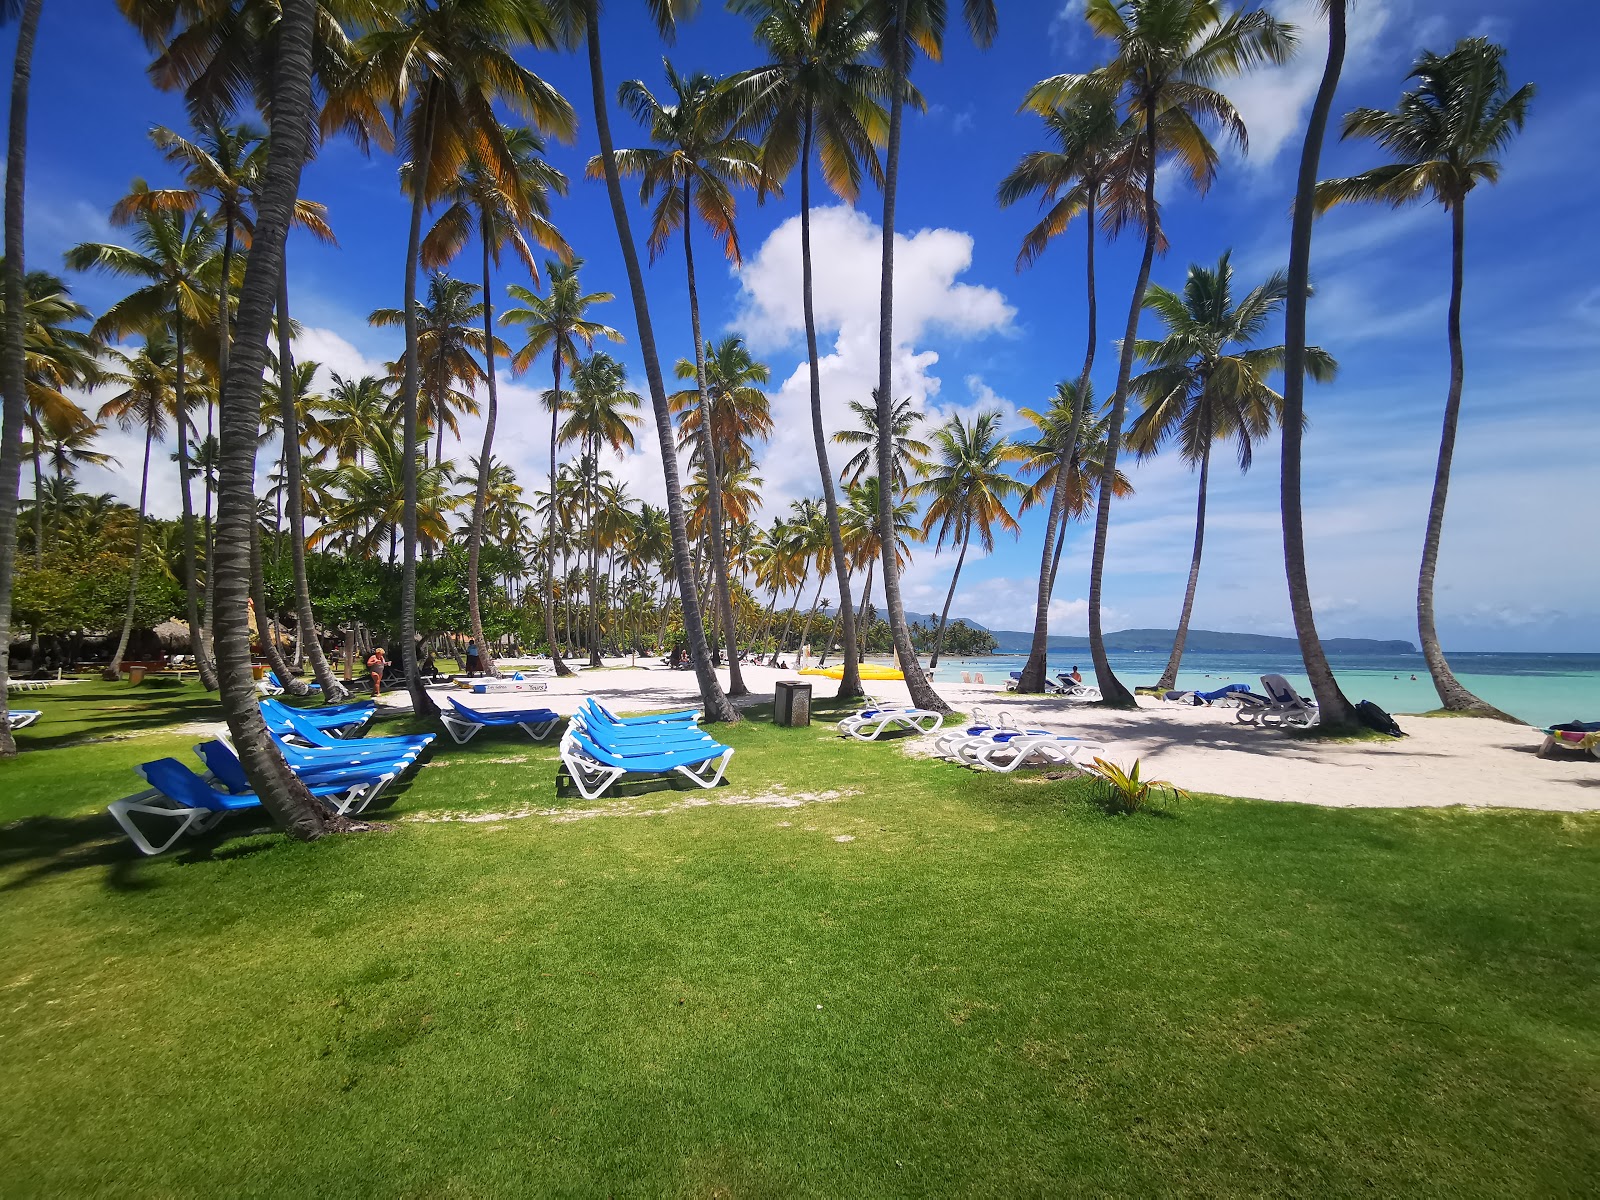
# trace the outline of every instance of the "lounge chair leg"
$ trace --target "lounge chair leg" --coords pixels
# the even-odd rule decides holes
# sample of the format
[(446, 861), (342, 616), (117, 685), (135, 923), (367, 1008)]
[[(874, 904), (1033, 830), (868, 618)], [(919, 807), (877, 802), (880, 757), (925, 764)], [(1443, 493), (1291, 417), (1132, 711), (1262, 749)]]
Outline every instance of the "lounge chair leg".
[[(163, 853), (185, 834), (191, 831), (204, 817), (212, 815), (201, 809), (173, 806), (170, 801), (155, 803), (150, 802), (166, 800), (153, 790), (115, 802), (108, 806), (109, 813), (139, 850), (148, 857)], [(132, 820), (132, 813), (140, 813), (167, 818), (177, 818), (179, 823), (169, 838), (158, 846), (151, 843)]]

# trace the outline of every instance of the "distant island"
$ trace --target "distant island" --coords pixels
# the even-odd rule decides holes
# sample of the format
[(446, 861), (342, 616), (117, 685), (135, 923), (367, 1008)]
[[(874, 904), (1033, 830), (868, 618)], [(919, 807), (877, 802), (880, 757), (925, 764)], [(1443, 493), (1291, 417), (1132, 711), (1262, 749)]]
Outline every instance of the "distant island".
[[(1278, 653), (1299, 656), (1299, 645), (1295, 638), (1269, 635), (1190, 629), (1185, 650), (1200, 653)], [(1170, 653), (1176, 630), (1151, 628), (1109, 632), (1104, 636), (1108, 651)], [(1324, 650), (1330, 655), (1415, 654), (1418, 650), (1411, 641), (1356, 638), (1330, 638), (1323, 641)], [(973, 629), (986, 631), (993, 637), (997, 654), (1027, 654), (1031, 648), (1032, 632), (988, 629), (970, 618), (962, 618)], [(1050, 651), (1089, 651), (1088, 637), (1052, 636), (1047, 643)], [(937, 614), (908, 614), (908, 621), (937, 626)]]

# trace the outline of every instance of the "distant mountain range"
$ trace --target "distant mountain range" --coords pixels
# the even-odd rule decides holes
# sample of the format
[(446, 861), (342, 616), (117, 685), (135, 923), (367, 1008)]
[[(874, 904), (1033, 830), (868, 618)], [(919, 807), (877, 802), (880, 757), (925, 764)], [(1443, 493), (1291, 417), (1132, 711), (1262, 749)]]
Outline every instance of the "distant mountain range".
[[(1201, 653), (1283, 653), (1299, 656), (1299, 645), (1295, 638), (1268, 635), (1212, 631), (1190, 628), (1185, 650)], [(1170, 653), (1176, 631), (1172, 629), (1128, 629), (1105, 634), (1106, 647), (1109, 651)], [(1329, 638), (1322, 643), (1329, 655), (1386, 654), (1414, 654), (1418, 651), (1410, 641), (1354, 638)], [(996, 639), (998, 654), (1026, 654), (1031, 646), (1032, 632), (991, 629), (970, 618), (962, 618), (972, 628), (985, 629)], [(1088, 651), (1089, 643), (1087, 637), (1051, 636), (1048, 643), (1051, 651)], [(938, 614), (918, 614), (907, 612), (907, 620), (931, 626), (937, 624)]]

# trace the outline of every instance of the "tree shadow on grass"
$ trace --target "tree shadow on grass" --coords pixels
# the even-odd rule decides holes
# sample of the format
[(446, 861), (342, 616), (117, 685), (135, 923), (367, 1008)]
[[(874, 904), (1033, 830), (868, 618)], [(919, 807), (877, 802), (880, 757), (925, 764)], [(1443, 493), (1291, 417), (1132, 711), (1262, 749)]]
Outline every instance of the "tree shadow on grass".
[[(160, 886), (141, 866), (151, 859), (132, 845), (103, 811), (69, 817), (42, 816), (27, 818), (7, 826), (0, 836), (0, 893), (13, 892), (53, 877), (82, 870), (103, 869), (105, 886), (112, 891), (134, 893)], [(244, 827), (243, 823), (225, 821), (217, 829), (183, 840), (159, 858), (189, 865), (242, 858), (271, 848), (274, 842), (256, 837), (265, 831), (258, 826)]]

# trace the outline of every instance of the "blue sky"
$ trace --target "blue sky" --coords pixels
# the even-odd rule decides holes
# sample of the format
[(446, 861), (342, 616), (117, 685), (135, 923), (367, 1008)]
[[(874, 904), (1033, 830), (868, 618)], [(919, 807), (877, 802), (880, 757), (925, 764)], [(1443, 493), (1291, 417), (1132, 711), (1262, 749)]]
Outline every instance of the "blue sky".
[[(1352, 10), (1351, 50), (1336, 108), (1393, 104), (1415, 51), (1481, 32), (1508, 44), (1511, 79), (1540, 87), (1528, 129), (1505, 158), (1504, 182), (1468, 202), (1468, 381), (1439, 578), (1439, 619), (1447, 649), (1600, 650), (1600, 569), (1592, 517), (1600, 428), (1595, 416), (1600, 329), (1600, 255), (1587, 228), (1600, 95), (1587, 58), (1600, 18), (1577, 0), (1544, 5), (1535, 24), (1514, 5), (1465, 0), (1361, 0)], [(1076, 374), (1083, 347), (1082, 232), (1075, 228), (1028, 271), (1013, 269), (1018, 240), (1036, 217), (1031, 206), (997, 210), (994, 185), (1038, 141), (1035, 121), (1014, 111), (1025, 87), (1045, 75), (1093, 66), (1106, 51), (1083, 31), (1076, 0), (1019, 0), (1005, 6), (997, 45), (982, 54), (955, 37), (946, 61), (917, 71), (930, 111), (907, 122), (901, 195), (897, 394), (912, 394), (933, 419), (998, 406), (1014, 427), (1016, 408), (1043, 406), (1056, 380)], [(1446, 383), (1447, 219), (1439, 208), (1341, 210), (1318, 224), (1310, 334), (1342, 362), (1339, 381), (1310, 392), (1305, 476), (1311, 576), (1324, 634), (1415, 638), (1415, 575)], [(151, 124), (183, 125), (181, 106), (145, 81), (146, 51), (109, 5), (47, 4), (35, 64), (29, 188), (29, 267), (59, 270), (61, 251), (81, 240), (118, 240), (103, 214), (137, 174), (159, 185), (173, 178), (145, 138)], [(1171, 252), (1155, 266), (1155, 281), (1178, 288), (1189, 262), (1213, 263), (1229, 247), (1244, 287), (1285, 263), (1289, 207), (1305, 111), (1319, 75), (1326, 38), (1305, 0), (1272, 5), (1303, 28), (1298, 61), (1228, 86), (1252, 131), (1250, 156), (1227, 155), (1217, 184), (1202, 199), (1175, 182), (1162, 190)], [(365, 325), (369, 310), (399, 303), (407, 213), (392, 158), (333, 141), (307, 169), (303, 194), (326, 203), (341, 246), (291, 243), (292, 304), (306, 328), (298, 352), (345, 373), (375, 369), (398, 353), (392, 334)], [(770, 517), (817, 487), (804, 396), (794, 201), (741, 205), (742, 272), (700, 254), (702, 304), (708, 333), (743, 332), (772, 367), (776, 436), (761, 455)], [(1281, 568), (1275, 442), (1246, 477), (1218, 464), (1195, 625), (1273, 633), (1291, 632)], [(1174, 459), (1131, 467), (1137, 494), (1114, 510), (1106, 598), (1108, 627), (1171, 625), (1176, 619), (1192, 536), (1194, 478)], [(877, 195), (868, 191), (854, 212), (828, 199), (816, 231), (827, 412), (835, 424), (875, 378)], [(577, 56), (528, 55), (526, 61), (570, 97), (582, 120), (578, 143), (550, 151), (574, 185), (554, 216), (585, 262), (588, 287), (626, 293), (603, 186), (581, 178), (593, 145), (586, 71)], [(1027, 627), (1042, 522), (1029, 514), (1020, 539), (966, 565), (953, 609), (996, 627)], [(666, 51), (681, 68), (727, 73), (757, 61), (746, 22), (709, 5)], [(1131, 240), (1101, 248), (1099, 391), (1108, 396), (1139, 247)], [(657, 87), (664, 49), (619, 2), (605, 21), (608, 85), (636, 76)], [(506, 387), (502, 452), (531, 486), (541, 483), (539, 423), (532, 397), (547, 381), (533, 374)], [(657, 335), (672, 360), (690, 351), (681, 254), (675, 245), (648, 274)], [(1089, 530), (1074, 527), (1057, 590), (1054, 631), (1083, 632)], [(925, 611), (941, 602), (955, 555), (920, 551), (906, 581), (908, 605)], [(639, 495), (660, 498), (660, 459), (648, 450), (611, 464)], [(1357, 170), (1378, 161), (1368, 145), (1331, 143), (1324, 154), (1324, 175)], [(620, 352), (642, 389), (630, 306), (622, 299), (595, 314), (630, 335)], [(97, 311), (120, 294), (115, 280), (74, 277), (77, 295)], [(85, 485), (135, 497), (137, 482), (128, 471), (88, 476)], [(175, 483), (156, 487), (156, 511), (176, 511)], [(638, 144), (638, 131), (613, 109), (619, 144)]]

